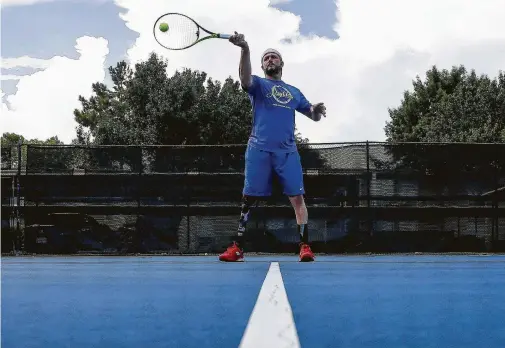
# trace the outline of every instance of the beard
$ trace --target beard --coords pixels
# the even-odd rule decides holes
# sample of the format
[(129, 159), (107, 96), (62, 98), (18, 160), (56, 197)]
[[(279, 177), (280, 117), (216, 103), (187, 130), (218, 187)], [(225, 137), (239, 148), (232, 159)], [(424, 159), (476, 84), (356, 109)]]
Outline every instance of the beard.
[(271, 77), (278, 75), (281, 73), (281, 67), (279, 66), (273, 65), (269, 65), (265, 70), (265, 74)]

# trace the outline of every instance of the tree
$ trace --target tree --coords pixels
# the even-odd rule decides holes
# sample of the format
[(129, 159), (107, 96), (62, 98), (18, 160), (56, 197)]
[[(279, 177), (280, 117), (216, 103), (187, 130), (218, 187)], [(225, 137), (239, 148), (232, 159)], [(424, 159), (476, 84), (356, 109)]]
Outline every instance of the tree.
[(63, 145), (56, 135), (45, 140), (41, 140), (36, 138), (32, 139), (27, 139), (23, 136), (19, 134), (6, 132), (2, 134), (1, 140), (2, 154), (2, 162), (6, 164), (5, 168), (15, 169), (18, 165), (18, 153), (16, 148), (18, 144), (27, 145), (35, 145), (28, 150), (28, 146), (22, 146), (21, 151), (21, 167), (30, 170), (36, 170), (44, 168), (47, 170), (67, 170), (71, 165), (71, 156), (68, 151), (58, 148), (53, 151), (42, 148), (37, 148), (36, 145)]
[(23, 144), (44, 145), (63, 145), (63, 142), (59, 140), (57, 136), (51, 137), (45, 140), (41, 140), (36, 138), (34, 139), (27, 139), (23, 136), (19, 134), (6, 132), (2, 134), (1, 141), (1, 146), (14, 146), (19, 143)]
[(435, 188), (439, 192), (445, 188), (453, 192), (459, 192), (471, 181), (495, 185), (500, 172), (505, 168), (505, 156), (500, 145), (493, 146), (450, 144), (397, 144), (401, 142), (448, 143), (474, 142), (485, 143), (496, 143), (505, 142), (505, 74), (500, 71), (498, 77), (492, 80), (486, 75), (478, 76), (473, 69), (469, 74), (464, 66), (453, 67), (451, 71), (438, 69), (434, 67), (426, 73), (426, 78), (424, 82), (418, 77), (413, 83), (413, 92), (406, 91), (399, 107), (389, 110), (391, 120), (386, 124), (385, 131), (389, 144), (386, 149), (390, 156), (389, 160), (374, 159), (374, 163), (379, 169), (415, 171), (422, 174), (427, 186)]
[(18, 162), (18, 153), (16, 149), (16, 145), (24, 139), (23, 137), (17, 134), (13, 133), (3, 133), (1, 140), (1, 164), (2, 169), (13, 169), (17, 168)]
[(489, 143), (505, 141), (505, 73), (500, 71), (498, 77), (492, 80), (486, 75), (478, 76), (473, 69), (469, 74), (464, 66), (453, 67), (451, 71), (445, 70), (441, 71), (434, 66), (426, 74), (426, 78), (424, 82), (418, 76), (413, 83), (413, 92), (406, 91), (400, 106), (389, 110), (391, 120), (386, 124), (385, 131), (387, 140), (391, 142), (484, 142)]
[[(155, 54), (151, 54), (147, 60), (136, 64), (134, 71), (124, 61), (109, 69), (113, 84), (112, 89), (100, 83), (93, 84), (94, 95), (90, 98), (79, 97), (82, 107), (74, 111), (75, 120), (79, 125), (74, 143), (82, 144), (107, 145), (111, 144), (126, 145), (211, 145), (244, 144), (251, 130), (252, 116), (250, 101), (238, 82), (229, 77), (223, 83), (207, 77), (207, 73), (185, 69), (177, 72), (172, 76), (166, 76), (167, 62)], [(224, 170), (237, 169), (244, 151), (243, 147), (227, 147), (221, 152), (217, 147), (198, 149), (174, 146), (161, 148), (151, 147), (142, 152), (144, 165), (155, 171), (178, 170), (196, 170), (201, 169)], [(107, 162), (127, 162), (131, 168), (136, 168), (138, 161), (133, 158), (138, 154), (132, 154), (131, 159), (117, 157), (121, 154), (110, 154), (98, 161), (103, 165)], [(307, 142), (298, 132), (296, 136), (298, 143), (302, 144)]]
[(131, 113), (126, 98), (127, 87), (134, 73), (124, 61), (117, 64), (116, 67), (110, 67), (109, 71), (113, 84), (112, 90), (102, 83), (96, 83), (92, 84), (92, 89), (94, 93), (88, 100), (81, 96), (78, 96), (82, 106), (81, 110), (74, 110), (75, 121), (78, 123), (77, 136), (72, 143), (85, 145), (94, 144), (110, 145), (119, 144), (130, 144), (134, 138), (129, 131), (133, 122)]
[(92, 143), (98, 145), (120, 144), (127, 145), (169, 145), (241, 143), (249, 131), (250, 125), (250, 107), (248, 98), (240, 89), (238, 83), (229, 78), (222, 84), (207, 78), (206, 73), (185, 69), (176, 73), (169, 78), (166, 73), (167, 63), (153, 53), (147, 61), (136, 64), (134, 72), (124, 61), (109, 69), (113, 84), (111, 89), (100, 83), (92, 84), (94, 95), (88, 100), (80, 95), (79, 99), (83, 107), (74, 111), (75, 119), (79, 126), (76, 143)]

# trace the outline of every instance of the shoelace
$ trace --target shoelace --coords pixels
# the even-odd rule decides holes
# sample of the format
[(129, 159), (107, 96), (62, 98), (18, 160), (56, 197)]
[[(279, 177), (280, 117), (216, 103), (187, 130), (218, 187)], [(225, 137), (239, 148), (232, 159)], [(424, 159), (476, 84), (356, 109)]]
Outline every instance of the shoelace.
[(232, 245), (231, 245), (227, 248), (227, 252), (231, 252), (236, 250), (234, 249), (239, 249), (236, 245), (236, 243), (232, 243)]

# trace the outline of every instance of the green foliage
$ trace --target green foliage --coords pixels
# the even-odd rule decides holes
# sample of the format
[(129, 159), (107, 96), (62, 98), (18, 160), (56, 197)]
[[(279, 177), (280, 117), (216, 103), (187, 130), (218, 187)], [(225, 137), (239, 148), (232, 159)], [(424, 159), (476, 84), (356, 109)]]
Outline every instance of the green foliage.
[(248, 97), (241, 89), (239, 82), (229, 78), (223, 83), (207, 78), (206, 73), (186, 69), (177, 72), (171, 77), (166, 75), (167, 63), (153, 53), (147, 61), (136, 64), (134, 72), (124, 61), (109, 69), (113, 84), (111, 90), (102, 84), (97, 83), (93, 85), (94, 95), (88, 99), (79, 96), (82, 108), (74, 111), (75, 119), (79, 125), (76, 143), (87, 144), (171, 145), (243, 143), (249, 133), (251, 124), (251, 109)]
[[(74, 116), (78, 125), (77, 136), (73, 143), (103, 145), (118, 144), (141, 145), (195, 145), (242, 144), (246, 142), (251, 129), (252, 113), (249, 98), (242, 90), (239, 82), (229, 77), (223, 83), (207, 77), (206, 73), (186, 69), (176, 72), (171, 78), (166, 74), (167, 62), (152, 53), (147, 61), (135, 64), (134, 71), (123, 61), (108, 69), (113, 83), (111, 89), (101, 83), (92, 84), (93, 96), (88, 99), (80, 96), (81, 108), (74, 111)], [(296, 136), (298, 143), (307, 143), (309, 139), (303, 139), (298, 132)]]
[(81, 96), (78, 96), (82, 106), (81, 110), (74, 110), (75, 121), (78, 123), (77, 136), (72, 143), (81, 144), (128, 144), (132, 137), (129, 131), (129, 127), (133, 122), (127, 101), (127, 90), (128, 84), (132, 77), (133, 73), (125, 62), (119, 62), (115, 68), (110, 67), (109, 72), (114, 85), (111, 91), (104, 83), (93, 83), (92, 88), (94, 95), (88, 100)]
[[(438, 143), (498, 143), (505, 142), (505, 74), (501, 71), (496, 79), (491, 79), (485, 75), (478, 76), (473, 69), (469, 74), (463, 65), (449, 70), (440, 70), (435, 67), (428, 71), (424, 82), (418, 77), (413, 83), (413, 92), (406, 91), (399, 107), (388, 110), (391, 117), (385, 128), (387, 139), (392, 145), (386, 146), (386, 151), (391, 157), (387, 160), (372, 158), (374, 166), (383, 170), (405, 170), (409, 172), (417, 172), (430, 178), (429, 187), (437, 188), (440, 194), (444, 187), (454, 193), (464, 186), (461, 182), (466, 182), (470, 179), (483, 185), (489, 184), (493, 190), (497, 177), (505, 173), (505, 158), (499, 146), (488, 146), (484, 144), (433, 144)], [(420, 142), (432, 144), (397, 144), (402, 142)]]
[(505, 141), (505, 72), (499, 72), (499, 76), (492, 80), (487, 75), (478, 76), (473, 69), (469, 74), (464, 66), (453, 67), (451, 71), (438, 69), (434, 67), (426, 73), (426, 78), (424, 82), (418, 77), (413, 83), (413, 92), (406, 91), (400, 106), (389, 110), (391, 120), (386, 124), (385, 131), (388, 142), (482, 142), (493, 143)]
[(8, 146), (14, 146), (21, 142), (22, 144), (45, 145), (61, 145), (64, 143), (59, 140), (57, 136), (51, 137), (45, 140), (36, 139), (25, 139), (24, 136), (14, 133), (9, 133), (7, 132), (2, 134), (1, 141), (1, 147)]
[[(18, 169), (18, 152), (17, 145), (20, 143), (26, 145), (63, 145), (63, 142), (59, 140), (56, 135), (45, 140), (36, 139), (27, 139), (23, 136), (19, 134), (6, 132), (2, 134), (1, 140), (2, 154), (2, 168), (11, 169)], [(60, 154), (44, 159), (51, 166), (61, 166), (68, 158)], [(24, 170), (26, 166), (27, 150), (27, 146), (21, 146), (21, 166)], [(36, 160), (36, 158), (32, 156), (31, 160)]]
[[(208, 145), (245, 144), (250, 134), (252, 123), (252, 109), (248, 95), (241, 89), (240, 82), (229, 77), (222, 82), (208, 78), (206, 73), (187, 69), (175, 72), (173, 76), (167, 76), (167, 62), (161, 59), (154, 53), (147, 60), (135, 65), (135, 69), (131, 69), (125, 62), (120, 62), (114, 67), (110, 67), (109, 72), (114, 85), (110, 88), (100, 83), (93, 84), (93, 96), (89, 99), (79, 96), (82, 107), (73, 111), (78, 126), (75, 144), (111, 145)], [(197, 152), (190, 153), (184, 149), (172, 150), (150, 150), (142, 156), (149, 158), (148, 162), (154, 163), (154, 170), (169, 170), (177, 158), (186, 157), (185, 163), (175, 165), (176, 169), (193, 168), (194, 163), (219, 162), (240, 163), (239, 154), (235, 149), (230, 148), (223, 151), (218, 157), (215, 149), (213, 153), (199, 149)], [(309, 141), (296, 132), (296, 139), (299, 144), (304, 144)], [(131, 160), (126, 160), (130, 166), (137, 166)], [(308, 156), (319, 156), (313, 152), (308, 151)], [(241, 154), (244, 149), (238, 149)], [(194, 158), (193, 164), (189, 158)]]

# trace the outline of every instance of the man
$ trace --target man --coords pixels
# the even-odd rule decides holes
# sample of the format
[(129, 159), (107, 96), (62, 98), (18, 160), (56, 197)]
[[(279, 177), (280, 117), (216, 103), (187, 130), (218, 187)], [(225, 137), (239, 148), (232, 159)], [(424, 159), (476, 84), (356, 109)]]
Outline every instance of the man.
[(243, 237), (249, 217), (250, 209), (257, 199), (271, 195), (271, 181), (273, 173), (277, 174), (282, 185), (284, 194), (288, 196), (295, 212), (298, 232), (300, 236), (300, 261), (314, 261), (314, 255), (308, 244), (308, 230), (307, 226), (308, 214), (304, 199), (303, 175), (300, 159), (295, 140), (295, 110), (318, 122), (322, 116), (326, 117), (326, 110), (323, 102), (313, 105), (309, 103), (300, 90), (282, 81), (282, 71), (284, 64), (281, 54), (273, 49), (266, 49), (261, 58), (261, 67), (264, 73), (264, 78), (252, 74), (249, 46), (243, 35), (236, 33), (228, 40), (235, 45), (241, 47), (241, 55), (239, 69), (239, 74), (242, 88), (249, 94), (253, 110), (253, 125), (245, 156), (245, 177), (240, 218), (236, 241), (218, 258), (222, 261), (234, 262), (244, 260)]

